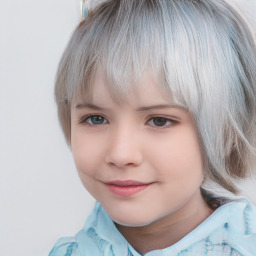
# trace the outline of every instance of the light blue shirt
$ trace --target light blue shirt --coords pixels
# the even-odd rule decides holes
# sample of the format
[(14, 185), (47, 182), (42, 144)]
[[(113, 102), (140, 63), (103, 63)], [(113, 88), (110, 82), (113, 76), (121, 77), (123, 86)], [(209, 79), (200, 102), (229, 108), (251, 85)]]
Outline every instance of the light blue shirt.
[[(224, 204), (217, 209), (203, 222), (196, 228), (175, 244), (167, 248), (160, 250), (156, 250), (146, 253), (145, 256), (222, 256), (256, 256), (256, 210), (254, 205), (248, 199), (243, 198)], [(140, 256), (125, 239), (117, 229), (112, 220), (100, 204), (97, 203), (92, 213), (88, 218), (84, 227), (74, 237), (60, 238), (48, 256), (136, 256)]]

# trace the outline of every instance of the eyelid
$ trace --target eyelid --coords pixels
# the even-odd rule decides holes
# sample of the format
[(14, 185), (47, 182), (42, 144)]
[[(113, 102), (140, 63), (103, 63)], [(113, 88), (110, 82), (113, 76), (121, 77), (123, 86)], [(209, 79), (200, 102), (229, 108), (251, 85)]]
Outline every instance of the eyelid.
[(147, 119), (149, 120), (153, 118), (161, 118), (166, 119), (170, 121), (177, 122), (180, 120), (178, 117), (170, 116), (171, 115), (157, 114), (151, 114), (153, 115), (149, 115)]

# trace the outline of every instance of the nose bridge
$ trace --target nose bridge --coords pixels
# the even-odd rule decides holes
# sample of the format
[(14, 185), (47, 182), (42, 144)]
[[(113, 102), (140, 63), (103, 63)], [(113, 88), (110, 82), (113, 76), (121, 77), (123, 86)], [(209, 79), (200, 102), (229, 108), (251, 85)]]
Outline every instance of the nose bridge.
[(110, 163), (119, 167), (123, 167), (133, 165), (139, 165), (142, 160), (142, 154), (140, 146), (139, 132), (137, 128), (127, 124), (125, 121), (124, 123), (120, 124), (113, 129), (110, 138), (110, 145), (106, 157), (106, 162)]

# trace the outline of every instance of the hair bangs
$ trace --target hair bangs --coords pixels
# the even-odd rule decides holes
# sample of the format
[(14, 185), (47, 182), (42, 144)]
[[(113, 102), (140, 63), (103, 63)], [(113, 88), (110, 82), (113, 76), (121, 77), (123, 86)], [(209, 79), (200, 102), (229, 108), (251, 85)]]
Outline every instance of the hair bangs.
[[(99, 66), (96, 68), (103, 68), (107, 79), (110, 91), (117, 99), (124, 100), (129, 88), (138, 86), (146, 72), (150, 70), (159, 81), (159, 85), (164, 87), (164, 84), (160, 76), (160, 72), (163, 68), (163, 60), (165, 53), (164, 41), (160, 39), (163, 35), (163, 25), (161, 21), (160, 8), (156, 8), (155, 12), (160, 12), (154, 14), (149, 22), (149, 12), (152, 12), (153, 6), (158, 4), (150, 1), (142, 1), (138, 4), (133, 5), (128, 2), (126, 6), (126, 1), (116, 1), (115, 6), (112, 6), (112, 10), (108, 11), (109, 16), (105, 24), (97, 24), (100, 28), (98, 32), (98, 38), (95, 38), (96, 42), (100, 42), (95, 50), (95, 54), (99, 52)], [(152, 22), (154, 22), (154, 26), (151, 26)]]

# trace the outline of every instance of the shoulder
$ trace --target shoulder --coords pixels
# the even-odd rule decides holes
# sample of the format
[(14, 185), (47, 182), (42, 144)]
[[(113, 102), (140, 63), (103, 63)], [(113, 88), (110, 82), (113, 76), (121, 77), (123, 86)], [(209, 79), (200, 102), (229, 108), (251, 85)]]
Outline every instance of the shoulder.
[(58, 240), (53, 248), (50, 253), (49, 256), (78, 256), (80, 255), (78, 245), (74, 238), (70, 237), (65, 237), (67, 238), (62, 238)]
[(217, 226), (217, 222), (222, 224), (208, 236), (208, 242), (210, 241), (212, 245), (217, 245), (224, 250), (230, 251), (230, 255), (241, 255), (245, 256), (254, 255), (256, 248), (256, 208), (247, 198), (241, 198), (236, 200), (228, 202), (215, 211), (215, 222), (213, 217), (212, 227)]
[(110, 237), (110, 233), (106, 234), (103, 232), (108, 232), (111, 219), (106, 219), (104, 214), (102, 208), (98, 202), (91, 213), (88, 217), (84, 226), (75, 236), (69, 237), (65, 237), (58, 240), (55, 244), (49, 255), (50, 256), (74, 256), (95, 255), (93, 256), (99, 255), (103, 255), (102, 251), (103, 252), (109, 244), (106, 238)]
[(233, 230), (239, 233), (246, 235), (252, 234), (256, 234), (256, 208), (254, 204), (250, 202), (247, 198), (241, 198), (236, 200), (235, 200), (228, 203), (227, 204), (220, 207), (220, 213), (219, 211), (220, 215), (222, 212), (229, 216), (228, 217), (228, 221), (229, 225), (233, 227)]

